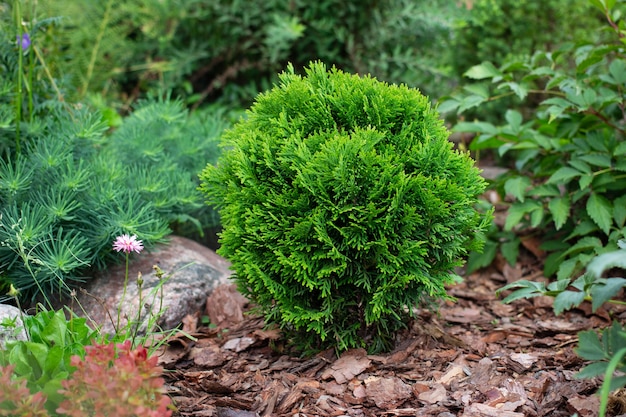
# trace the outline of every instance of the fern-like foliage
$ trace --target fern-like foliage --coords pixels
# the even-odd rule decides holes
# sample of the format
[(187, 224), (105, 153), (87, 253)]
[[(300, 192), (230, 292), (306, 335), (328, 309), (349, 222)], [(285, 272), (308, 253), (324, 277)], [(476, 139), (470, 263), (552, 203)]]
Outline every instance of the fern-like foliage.
[(367, 345), (374, 351), (390, 348), (394, 332), (405, 325), (406, 315), (415, 305), (446, 297), (445, 285), (453, 280), (452, 270), (470, 250), (479, 249), (490, 217), (477, 212), (473, 203), (486, 186), (469, 155), (452, 150), (445, 128), (425, 96), (404, 86), (391, 86), (369, 77), (360, 78), (317, 63), (310, 66), (302, 78), (291, 68), (280, 76), (281, 84), (259, 97), (245, 118), (223, 136), (227, 150), (216, 166), (208, 165), (201, 175), (202, 187), (210, 202), (219, 207), (223, 225), (220, 253), (231, 260), (240, 290), (260, 306), (268, 322), (275, 322), (291, 333), (298, 348), (315, 350), (330, 345), (340, 350)]

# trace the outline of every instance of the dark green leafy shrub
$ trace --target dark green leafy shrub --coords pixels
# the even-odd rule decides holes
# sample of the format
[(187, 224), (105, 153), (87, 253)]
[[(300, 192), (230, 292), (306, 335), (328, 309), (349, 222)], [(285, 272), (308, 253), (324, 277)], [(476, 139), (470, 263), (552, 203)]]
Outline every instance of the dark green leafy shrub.
[(259, 96), (244, 120), (222, 136), (227, 150), (216, 166), (208, 165), (201, 175), (202, 187), (210, 202), (219, 208), (223, 226), (220, 253), (232, 262), (239, 289), (261, 308), (268, 323), (278, 323), (295, 338), (297, 347), (316, 350), (329, 345), (341, 350), (367, 344), (372, 351), (391, 347), (394, 332), (404, 326), (413, 306), (447, 296), (444, 286), (454, 280), (452, 270), (470, 250), (479, 249), (491, 216), (481, 214), (473, 207), (485, 184), (469, 155), (453, 150), (446, 130), (425, 96), (404, 86), (391, 86), (371, 78), (354, 76), (318, 63), (310, 65), (304, 77), (295, 74), (293, 68), (280, 75), (281, 84)]
[(595, 13), (588, 0), (473, 0), (464, 20), (460, 24), (453, 41), (454, 57), (453, 65), (459, 76), (470, 67), (485, 61), (493, 62), (498, 66), (502, 64), (509, 58), (519, 59), (531, 55), (538, 50), (553, 50), (563, 43), (571, 41), (590, 40), (589, 36), (597, 36), (594, 29), (601, 20)]
[(499, 68), (488, 62), (471, 68), (466, 74), (472, 78), (492, 81), (500, 93), (493, 96), (479, 94), (467, 89), (453, 95), (439, 107), (446, 109), (467, 109), (511, 94), (525, 100), (530, 96), (540, 97), (539, 109), (528, 117), (514, 109), (506, 111), (504, 124), (498, 125), (482, 121), (463, 122), (456, 125), (454, 131), (472, 133), (476, 135), (470, 146), (472, 150), (493, 149), (500, 155), (512, 158), (511, 170), (493, 185), (510, 204), (504, 230), (516, 234), (507, 238), (519, 241), (519, 235), (540, 234), (543, 238), (542, 249), (549, 253), (543, 270), (548, 277), (555, 275), (560, 280), (577, 276), (595, 255), (617, 249), (617, 241), (626, 235), (626, 149), (624, 120), (626, 77), (626, 57), (623, 39), (623, 20), (617, 20), (625, 3), (619, 1), (613, 9), (608, 9), (601, 3), (597, 4), (609, 20), (605, 27), (607, 41), (601, 43), (567, 44), (553, 52), (537, 52), (530, 60), (507, 62)]

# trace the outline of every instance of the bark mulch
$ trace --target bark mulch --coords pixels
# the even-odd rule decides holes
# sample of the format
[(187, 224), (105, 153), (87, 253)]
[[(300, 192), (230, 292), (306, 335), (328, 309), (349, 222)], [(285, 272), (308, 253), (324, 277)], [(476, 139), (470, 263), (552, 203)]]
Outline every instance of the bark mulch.
[(164, 367), (168, 390), (177, 408), (175, 416), (217, 416), (221, 417), (280, 416), (306, 417), (311, 416), (387, 416), (486, 417), (563, 416), (596, 417), (599, 403), (596, 393), (600, 380), (580, 380), (574, 375), (586, 364), (574, 354), (578, 331), (607, 326), (610, 321), (606, 311), (600, 310), (593, 315), (587, 305), (558, 316), (553, 315), (551, 299), (537, 298), (504, 305), (494, 292), (507, 283), (519, 279), (541, 279), (539, 263), (530, 258), (514, 267), (498, 261), (488, 269), (468, 276), (463, 283), (450, 288), (449, 292), (458, 301), (442, 303), (439, 313), (420, 311), (418, 316), (398, 338), (396, 349), (389, 353), (369, 356), (364, 350), (351, 350), (338, 357), (331, 350), (306, 358), (288, 354), (277, 330), (265, 330), (261, 318), (245, 315), (237, 325), (231, 321), (240, 314), (241, 300), (226, 289), (217, 301), (208, 303), (209, 310), (221, 310), (223, 321), (220, 328), (195, 328), (196, 318), (190, 318), (185, 327), (196, 340), (182, 336), (172, 339), (160, 357), (160, 364)]

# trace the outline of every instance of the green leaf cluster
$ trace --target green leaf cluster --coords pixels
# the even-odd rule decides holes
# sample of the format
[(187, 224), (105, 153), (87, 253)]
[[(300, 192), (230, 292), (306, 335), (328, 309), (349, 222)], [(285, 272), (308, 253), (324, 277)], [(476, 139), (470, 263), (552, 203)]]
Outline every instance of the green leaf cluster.
[[(600, 37), (597, 27), (603, 18), (597, 15), (587, 0), (473, 0), (467, 2), (469, 9), (466, 16), (458, 22), (457, 27), (450, 42), (451, 60), (451, 72), (468, 91), (474, 94), (468, 94), (461, 106), (464, 112), (465, 119), (479, 118), (490, 121), (501, 120), (505, 110), (511, 106), (524, 107), (531, 111), (536, 107), (537, 102), (520, 100), (517, 94), (501, 98), (496, 102), (483, 102), (488, 97), (502, 92), (486, 83), (469, 83), (463, 80), (463, 75), (473, 80), (483, 79), (497, 68), (507, 63), (520, 62), (538, 50), (553, 51), (566, 42), (591, 41)], [(493, 64), (491, 68), (487, 66), (474, 67), (484, 62), (489, 62)], [(479, 109), (475, 107), (478, 103), (482, 103)], [(449, 94), (450, 89), (443, 94)]]
[(508, 61), (499, 67), (487, 62), (471, 68), (465, 75), (475, 79), (490, 80), (497, 94), (492, 95), (489, 89), (478, 86), (456, 92), (441, 103), (440, 110), (461, 112), (507, 96), (516, 96), (521, 100), (539, 99), (538, 109), (530, 115), (512, 108), (505, 112), (505, 124), (499, 125), (479, 120), (458, 123), (452, 131), (476, 134), (469, 148), (476, 151), (494, 150), (500, 158), (511, 160), (510, 171), (495, 182), (494, 186), (505, 201), (511, 202), (504, 227), (505, 231), (517, 234), (540, 233), (544, 236), (543, 249), (549, 253), (544, 270), (547, 277), (556, 274), (558, 280), (577, 276), (595, 255), (617, 249), (617, 241), (626, 235), (626, 149), (624, 121), (626, 68), (623, 21), (619, 19), (624, 2), (617, 2), (614, 10), (602, 10), (609, 20), (604, 27), (605, 40), (598, 43), (565, 44), (551, 52), (538, 52), (526, 61)]
[(626, 386), (626, 376), (623, 375), (626, 370), (626, 331), (620, 323), (614, 321), (612, 325), (602, 330), (599, 334), (592, 330), (578, 333), (579, 343), (575, 351), (580, 358), (592, 362), (575, 375), (579, 378), (591, 378), (602, 375), (604, 379), (600, 392), (600, 403), (599, 416), (603, 417), (606, 415), (610, 392), (622, 387)]
[(58, 392), (61, 388), (61, 381), (65, 380), (73, 371), (70, 362), (72, 356), (77, 355), (84, 358), (85, 352), (85, 346), (90, 345), (97, 334), (87, 324), (84, 318), (72, 317), (67, 319), (63, 310), (55, 311), (43, 309), (33, 316), (23, 316), (23, 322), (29, 338), (29, 341), (8, 341), (6, 349), (0, 349), (0, 366), (14, 365), (14, 376), (26, 379), (28, 388), (32, 392), (43, 392), (47, 398), (46, 407), (52, 414), (63, 400), (63, 396)]
[(368, 76), (359, 77), (313, 62), (302, 77), (291, 67), (280, 76), (281, 83), (259, 97), (245, 117), (223, 136), (225, 151), (216, 166), (208, 165), (201, 175), (202, 188), (211, 204), (217, 205), (224, 225), (219, 253), (231, 260), (239, 289), (260, 307), (268, 323), (277, 323), (291, 335), (297, 348), (314, 351), (331, 345), (340, 350), (367, 345), (372, 351), (390, 348), (395, 331), (404, 326), (414, 306), (447, 296), (444, 285), (453, 281), (453, 270), (470, 250), (479, 249), (491, 217), (476, 210), (475, 204), (486, 185), (468, 154), (453, 150), (446, 129), (424, 95), (405, 86), (389, 85)]

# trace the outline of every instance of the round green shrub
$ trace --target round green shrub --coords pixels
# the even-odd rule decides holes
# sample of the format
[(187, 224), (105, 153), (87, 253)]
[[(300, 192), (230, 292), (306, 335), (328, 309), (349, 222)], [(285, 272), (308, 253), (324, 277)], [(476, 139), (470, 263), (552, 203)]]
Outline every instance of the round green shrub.
[(394, 332), (404, 326), (413, 306), (447, 297), (444, 286), (453, 280), (452, 270), (470, 250), (479, 249), (490, 217), (475, 210), (476, 197), (484, 191), (485, 183), (468, 154), (453, 150), (445, 127), (425, 96), (415, 89), (383, 83), (369, 77), (361, 78), (315, 62), (306, 69), (306, 76), (295, 75), (293, 66), (280, 75), (280, 84), (258, 98), (245, 117), (222, 136), (225, 149), (216, 166), (208, 165), (201, 174), (201, 188), (220, 212), (223, 228), (219, 253), (231, 261), (239, 289), (253, 301), (265, 315), (266, 323), (279, 323), (299, 349), (316, 350), (333, 345), (338, 351), (367, 345), (372, 352), (391, 348)]

